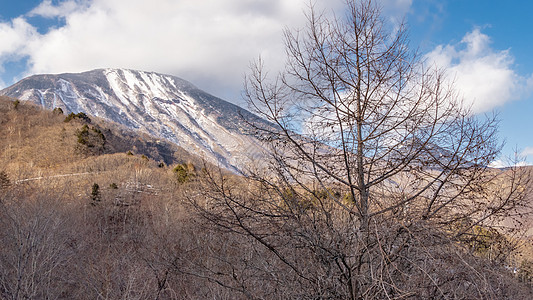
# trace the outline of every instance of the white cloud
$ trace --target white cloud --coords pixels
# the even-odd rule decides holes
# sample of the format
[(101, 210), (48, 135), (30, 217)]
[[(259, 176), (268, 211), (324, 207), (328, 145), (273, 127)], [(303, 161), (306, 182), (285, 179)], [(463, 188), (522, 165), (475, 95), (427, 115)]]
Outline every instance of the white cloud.
[(0, 23), (0, 44), (0, 65), (9, 59), (16, 57), (24, 56), (26, 54), (25, 49), (28, 42), (34, 40), (38, 35), (37, 30), (28, 23), (24, 19), (20, 17), (15, 19), (10, 22), (4, 23)]
[(519, 167), (527, 166), (531, 165), (526, 161), (523, 161), (515, 162), (507, 160), (503, 160), (499, 159), (494, 161), (490, 164), (489, 163), (489, 167), (494, 168), (500, 168)]
[(65, 17), (75, 11), (81, 9), (80, 4), (72, 0), (60, 2), (59, 5), (53, 5), (51, 0), (45, 0), (38, 6), (29, 12), (27, 15), (31, 17), (36, 16), (40, 16), (46, 18)]
[(490, 165), (489, 163), (489, 167), (494, 168), (505, 168), (509, 166), (502, 160), (497, 160), (493, 161)]
[(412, 0), (380, 0), (377, 2), (383, 7), (383, 12), (393, 23), (397, 23), (402, 21), (409, 11), (412, 5)]
[(458, 45), (439, 45), (424, 57), (431, 63), (438, 67), (448, 69), (449, 78), (454, 80), (456, 88), (465, 99), (466, 104), (471, 104), (474, 113), (486, 112), (511, 100), (518, 99), (528, 91), (530, 86), (529, 81), (533, 86), (533, 81), (522, 77), (513, 70), (513, 58), (508, 50), (497, 51), (490, 47), (490, 37), (482, 33), (478, 27), (471, 32), (467, 33)]
[(533, 147), (525, 147), (527, 148), (523, 148), (525, 149), (521, 151), (520, 156), (526, 157), (529, 156), (533, 156)]
[[(248, 70), (249, 63), (261, 54), (272, 71), (282, 69), (284, 61), (283, 28), (287, 27), (302, 27), (305, 23), (304, 11), (308, 4), (308, 0), (205, 0), (201, 1), (179, 0), (128, 0), (97, 0), (87, 1), (73, 0), (61, 1), (57, 3), (46, 0), (29, 13), (26, 17), (62, 18), (65, 25), (55, 28), (49, 28), (45, 34), (41, 34), (22, 17), (11, 23), (0, 23), (0, 65), (15, 54), (28, 58), (27, 74), (44, 73), (79, 72), (101, 67), (120, 67), (152, 71), (176, 75), (195, 83), (200, 87), (223, 96), (225, 91), (236, 99), (242, 86), (243, 76)], [(321, 7), (328, 7), (342, 0), (328, 1), (320, 0)]]
[(519, 153), (515, 154), (515, 157), (509, 157), (496, 160), (489, 165), (489, 167), (498, 168), (503, 168), (515, 166), (532, 166), (533, 164), (532, 160), (527, 158), (533, 157), (533, 147), (526, 147)]
[[(272, 73), (283, 68), (285, 54), (282, 32), (284, 28), (302, 28), (306, 21), (303, 12), (308, 8), (309, 0), (204, 0), (200, 1), (180, 0), (73, 0), (56, 1), (45, 0), (21, 18), (16, 19), (9, 23), (0, 23), (0, 68), (6, 61), (27, 58), (28, 66), (26, 74), (44, 73), (78, 72), (105, 67), (119, 67), (173, 74), (196, 83), (199, 87), (221, 96), (236, 99), (242, 86), (243, 76), (248, 70), (249, 63), (261, 55)], [(49, 29), (43, 34), (38, 33), (36, 28), (30, 25), (34, 17), (60, 18), (65, 25)], [(380, 0), (385, 11), (399, 15), (405, 14), (411, 5), (412, 0)], [(343, 0), (316, 0), (318, 10), (325, 9), (326, 13), (343, 8)]]

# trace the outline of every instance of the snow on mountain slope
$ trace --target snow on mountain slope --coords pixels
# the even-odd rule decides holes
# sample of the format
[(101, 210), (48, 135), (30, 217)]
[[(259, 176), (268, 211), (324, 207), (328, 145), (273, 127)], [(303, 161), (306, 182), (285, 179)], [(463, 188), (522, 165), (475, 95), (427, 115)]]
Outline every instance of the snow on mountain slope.
[(121, 69), (99, 69), (78, 74), (36, 75), (24, 79), (0, 92), (0, 94), (33, 102), (49, 109), (60, 107), (67, 113), (83, 112), (122, 124), (130, 128), (144, 131), (156, 137), (163, 138), (175, 143), (192, 153), (202, 156), (207, 160), (232, 170), (239, 169), (245, 165), (248, 157), (257, 155), (261, 147), (255, 138), (245, 133), (249, 128), (242, 118), (258, 120), (256, 116), (241, 108), (202, 91), (186, 81), (176, 77), (154, 73)]

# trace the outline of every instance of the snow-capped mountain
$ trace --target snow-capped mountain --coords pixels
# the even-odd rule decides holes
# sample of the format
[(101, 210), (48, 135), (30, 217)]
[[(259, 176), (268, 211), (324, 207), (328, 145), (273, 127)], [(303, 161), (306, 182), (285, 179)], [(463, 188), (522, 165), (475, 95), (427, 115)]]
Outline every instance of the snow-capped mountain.
[(122, 124), (130, 128), (144, 131), (156, 137), (166, 139), (177, 144), (192, 153), (202, 156), (207, 160), (233, 170), (241, 168), (248, 157), (257, 153), (260, 147), (255, 138), (246, 133), (250, 126), (242, 118), (257, 121), (258, 117), (239, 107), (202, 91), (190, 83), (177, 77), (148, 72), (120, 69), (100, 69), (77, 74), (37, 75), (26, 78), (11, 86), (0, 91), (0, 94), (37, 103), (48, 109), (59, 107), (66, 113), (75, 112), (82, 112)]

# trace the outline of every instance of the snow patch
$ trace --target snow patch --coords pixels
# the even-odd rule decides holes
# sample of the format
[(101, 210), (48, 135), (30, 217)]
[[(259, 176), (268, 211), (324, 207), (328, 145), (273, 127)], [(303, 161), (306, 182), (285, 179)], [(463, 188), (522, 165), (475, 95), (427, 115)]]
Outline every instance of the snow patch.
[[(218, 117), (224, 117), (225, 109), (221, 103), (208, 104), (210, 97), (198, 99), (191, 95), (202, 94), (195, 87), (181, 82), (175, 77), (149, 72), (144, 72), (122, 69), (106, 69), (92, 76), (103, 76), (97, 80), (106, 80), (108, 84), (105, 88), (94, 84), (95, 80), (91, 77), (91, 85), (81, 79), (70, 79), (70, 81), (56, 77), (56, 89), (44, 90), (28, 89), (20, 92), (22, 100), (29, 99), (44, 106), (48, 98), (50, 102), (53, 94), (53, 106), (64, 104), (67, 109), (74, 112), (79, 112), (81, 108), (85, 108), (85, 113), (100, 116), (106, 119), (117, 122), (134, 129), (139, 129), (154, 136), (167, 139), (179, 145), (191, 153), (202, 155), (208, 161), (235, 170), (235, 166), (239, 166), (246, 157), (258, 153), (259, 143), (254, 139), (226, 128), (218, 122)], [(222, 111), (210, 113), (215, 107), (219, 107)], [(232, 119), (232, 112), (228, 110)]]

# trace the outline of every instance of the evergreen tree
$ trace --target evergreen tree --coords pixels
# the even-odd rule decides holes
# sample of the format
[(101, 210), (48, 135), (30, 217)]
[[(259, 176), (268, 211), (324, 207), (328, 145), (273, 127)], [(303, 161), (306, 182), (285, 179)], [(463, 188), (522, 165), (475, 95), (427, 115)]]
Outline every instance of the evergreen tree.
[(7, 174), (5, 171), (0, 171), (0, 190), (3, 190), (7, 188), (11, 185), (11, 183)]
[(101, 203), (101, 195), (99, 185), (96, 183), (95, 182), (92, 186), (91, 197), (91, 205), (96, 206), (100, 201)]

